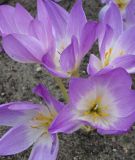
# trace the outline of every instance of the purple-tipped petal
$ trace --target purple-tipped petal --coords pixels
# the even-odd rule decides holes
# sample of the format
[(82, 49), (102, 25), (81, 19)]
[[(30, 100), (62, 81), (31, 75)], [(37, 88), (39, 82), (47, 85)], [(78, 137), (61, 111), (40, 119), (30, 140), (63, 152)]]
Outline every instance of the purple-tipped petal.
[(123, 29), (123, 24), (122, 17), (120, 11), (118, 7), (115, 3), (114, 4), (113, 2), (108, 4), (105, 6), (106, 7), (102, 9), (99, 15), (100, 17), (100, 21), (102, 21), (104, 23), (110, 25), (114, 32), (114, 39), (117, 39), (120, 34), (122, 33)]
[[(114, 96), (115, 94), (115, 96), (114, 100), (117, 105), (118, 106), (119, 106), (118, 110), (119, 114), (119, 117), (127, 117), (133, 113), (134, 111), (135, 113), (135, 104), (132, 102), (134, 102), (135, 92), (130, 90), (130, 91), (127, 89), (123, 89), (119, 87), (119, 88), (114, 89), (114, 91), (112, 88), (113, 94)], [(123, 97), (126, 97), (124, 100)], [(124, 105), (124, 109), (123, 107)]]
[(43, 67), (48, 70), (48, 72), (57, 77), (66, 78), (71, 76), (66, 73), (61, 71), (62, 70), (57, 70), (55, 67), (54, 62), (52, 62), (51, 57), (50, 58), (49, 54), (48, 54), (44, 56), (42, 60), (43, 64)]
[(43, 33), (41, 33), (45, 36), (43, 37), (46, 38), (45, 42), (43, 42), (44, 44), (50, 48), (54, 49), (55, 48), (55, 44), (53, 34), (53, 30), (51, 20), (50, 18), (47, 10), (44, 3), (44, 0), (38, 0), (37, 3), (37, 13), (38, 11), (37, 15), (37, 19), (42, 23), (43, 27), (42, 30), (43, 28)]
[(56, 143), (54, 147), (53, 152), (52, 151), (53, 143), (52, 138), (48, 135), (43, 135), (43, 136), (39, 138), (39, 139), (34, 146), (32, 150), (31, 154), (29, 158), (29, 160), (46, 160), (44, 159), (51, 160), (56, 160), (58, 152), (59, 147), (59, 143), (58, 138), (56, 138), (56, 142), (54, 143)]
[(23, 151), (30, 147), (38, 138), (42, 133), (38, 130), (36, 129), (32, 129), (32, 128), (25, 125), (20, 125), (22, 126), (18, 126), (11, 129), (0, 139), (0, 155), (10, 155), (18, 153)]
[(4, 35), (14, 32), (16, 28), (13, 21), (14, 8), (10, 6), (6, 5), (1, 5), (0, 8), (0, 31), (2, 35)]
[(132, 113), (132, 114), (127, 117), (119, 118), (115, 124), (108, 130), (100, 129), (96, 130), (99, 131), (97, 132), (103, 135), (108, 134), (120, 134), (128, 132), (135, 121), (134, 116), (135, 118), (135, 112)]
[(105, 25), (101, 23), (100, 25), (99, 23), (98, 30), (98, 38), (99, 48), (101, 59), (104, 59), (105, 57), (105, 53), (112, 47), (113, 43), (115, 43), (116, 40), (114, 38), (114, 33), (112, 29), (109, 25)]
[(126, 28), (128, 28), (134, 25), (135, 23), (135, 13), (134, 15), (135, 7), (135, 0), (130, 0), (125, 10), (125, 22)]
[(81, 124), (80, 121), (78, 121), (75, 117), (74, 110), (68, 106), (65, 106), (67, 107), (63, 109), (58, 115), (51, 125), (51, 127), (49, 129), (50, 132), (53, 133), (57, 133), (61, 132), (66, 133), (72, 133), (80, 128)]
[(11, 34), (13, 35), (9, 35), (5, 37), (4, 36), (2, 43), (3, 43), (3, 47), (7, 54), (13, 59), (20, 62), (25, 63), (32, 63), (34, 62), (41, 63), (42, 58), (45, 53), (46, 53), (43, 49), (41, 43), (36, 38), (29, 36), (18, 34)]
[(9, 103), (0, 105), (0, 125), (13, 126), (25, 123), (26, 122), (32, 118), (35, 114), (37, 110), (41, 108), (41, 106), (39, 105), (26, 102), (11, 102), (13, 103)]
[(29, 31), (32, 36), (37, 38), (38, 39), (45, 44), (44, 45), (45, 47), (47, 42), (48, 44), (47, 40), (48, 42), (46, 34), (44, 27), (44, 26), (41, 21), (37, 20), (39, 19), (36, 19), (32, 20), (29, 27)]
[[(100, 86), (105, 86), (109, 88), (115, 95), (116, 90), (123, 87), (129, 89), (131, 88), (132, 82), (131, 78), (127, 72), (123, 69), (122, 68), (118, 68), (103, 74), (98, 74), (88, 79), (84, 79), (78, 78), (80, 79), (75, 79), (75, 78), (70, 80), (69, 89), (70, 101), (72, 104), (76, 104), (79, 100), (91, 90), (95, 91), (95, 86), (98, 84), (102, 85)], [(105, 80), (106, 78), (107, 80), (107, 81)], [(119, 76), (120, 75), (122, 76)], [(77, 94), (74, 94), (75, 93)]]
[(125, 69), (128, 73), (135, 73), (135, 55), (126, 55), (119, 57), (115, 59), (114, 60), (113, 62), (112, 60), (111, 66), (112, 64), (114, 68), (121, 67)]
[(0, 30), (2, 34), (2, 36), (4, 36), (8, 34), (15, 33), (21, 33), (26, 34), (28, 33), (28, 29), (30, 22), (33, 18), (20, 4), (17, 4), (15, 8), (12, 7), (7, 5), (1, 5), (0, 8)]
[(69, 17), (68, 24), (67, 32), (68, 32), (69, 37), (73, 36), (73, 35), (77, 37), (78, 38), (80, 38), (81, 34), (81, 32), (83, 28), (87, 21), (84, 11), (82, 7), (82, 0), (77, 0), (77, 1), (71, 10)]
[(109, 130), (97, 129), (97, 132), (102, 135), (109, 135), (107, 134), (115, 135), (119, 135), (125, 133), (126, 133), (126, 131), (122, 131), (114, 130)]
[[(116, 89), (118, 87), (122, 89), (123, 87), (127, 89), (131, 89), (132, 81), (130, 76), (124, 69), (120, 68), (115, 68), (117, 69), (114, 69), (109, 72), (108, 72), (105, 74), (94, 76), (93, 78), (97, 78), (95, 80), (96, 84), (97, 82), (103, 85), (107, 85), (110, 88)], [(104, 80), (107, 79), (107, 81)], [(120, 75), (122, 76), (119, 76)]]
[(46, 12), (47, 11), (52, 23), (53, 27), (54, 30), (56, 35), (56, 39), (58, 40), (64, 37), (62, 36), (65, 36), (67, 23), (68, 17), (69, 15), (67, 11), (63, 8), (57, 4), (55, 3), (51, 0), (43, 0), (44, 2)]
[(135, 55), (135, 34), (134, 30), (135, 32), (135, 27), (131, 27), (131, 28), (122, 33), (121, 35), (118, 39), (113, 49), (111, 57), (113, 59), (116, 57), (127, 54)]
[(70, 80), (69, 87), (69, 95), (71, 104), (74, 106), (74, 104), (78, 103), (78, 102), (80, 99), (81, 98), (88, 92), (89, 92), (89, 90), (93, 89), (93, 82), (89, 81), (88, 79), (78, 78), (73, 78)]
[(13, 25), (17, 25), (16, 26), (19, 31), (19, 33), (28, 34), (28, 30), (30, 22), (34, 19), (33, 18), (29, 13), (27, 10), (26, 10), (18, 3), (15, 8), (14, 15), (13, 14), (14, 21), (12, 18), (12, 22), (13, 20), (15, 24)]
[(89, 63), (87, 67), (87, 73), (90, 75), (94, 75), (94, 74), (102, 69), (102, 64), (99, 58), (92, 54), (90, 56)]
[(64, 72), (68, 72), (72, 71), (71, 72), (75, 69), (76, 65), (76, 61), (78, 57), (79, 58), (80, 57), (76, 55), (79, 55), (78, 42), (75, 36), (74, 38), (73, 36), (71, 44), (63, 51), (61, 55), (60, 60), (61, 67)]
[(97, 22), (92, 21), (88, 21), (90, 22), (87, 22), (82, 30), (81, 34), (80, 43), (80, 51), (83, 55), (84, 56), (91, 48), (97, 37), (97, 26), (98, 26)]
[(51, 95), (47, 89), (43, 84), (40, 84), (36, 86), (33, 90), (34, 93), (43, 98), (46, 103), (51, 107), (55, 108), (57, 111), (58, 112), (59, 112), (63, 109), (64, 105), (65, 104), (63, 104), (58, 101)]

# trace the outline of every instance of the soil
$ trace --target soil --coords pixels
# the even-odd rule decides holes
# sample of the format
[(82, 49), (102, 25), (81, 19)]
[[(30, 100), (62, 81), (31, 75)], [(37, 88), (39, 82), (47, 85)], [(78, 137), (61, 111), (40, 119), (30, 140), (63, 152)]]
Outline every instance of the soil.
[[(89, 132), (85, 132), (81, 130), (69, 135), (60, 134), (60, 148), (58, 158), (58, 160), (135, 160), (135, 126), (127, 134), (119, 136), (102, 136), (96, 133), (96, 131)], [(2, 51), (0, 55), (0, 104), (4, 103), (19, 100), (31, 101), (41, 103), (41, 99), (37, 98), (36, 96), (32, 94), (31, 90), (34, 86), (40, 82), (44, 83), (57, 98), (62, 100), (61, 95), (59, 89), (57, 85), (55, 85), (54, 80), (48, 75), (46, 71), (42, 69), (39, 65), (33, 64), (21, 64), (13, 61)], [(88, 18), (97, 19), (98, 12), (101, 8), (101, 4), (96, 0), (84, 0), (83, 2), (85, 11)], [(36, 9), (36, 0), (5, 0), (5, 3), (15, 5), (16, 1), (20, 3), (24, 6), (33, 14), (35, 14)], [(27, 160), (29, 156), (31, 149), (27, 150), (22, 153), (12, 156), (0, 157), (0, 160)], [(60, 4), (64, 6), (68, 11), (74, 3), (74, 1), (70, 0), (63, 0)], [(3, 127), (0, 127), (0, 137), (4, 134), (7, 128)], [(86, 61), (88, 60), (86, 56), (86, 60), (83, 65), (82, 70), (85, 72)], [(0, 4), (4, 2), (4, 0), (0, 0)], [(94, 48), (92, 52), (98, 52)]]

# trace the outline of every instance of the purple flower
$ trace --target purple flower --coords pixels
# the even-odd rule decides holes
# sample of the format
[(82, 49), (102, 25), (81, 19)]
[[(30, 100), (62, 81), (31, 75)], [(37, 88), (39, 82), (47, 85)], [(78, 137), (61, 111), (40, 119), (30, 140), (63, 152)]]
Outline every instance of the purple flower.
[(85, 14), (82, 7), (82, 2), (81, 0), (77, 0), (77, 1), (69, 13), (64, 9), (55, 3), (49, 0), (44, 0), (40, 5), (39, 3), (38, 15), (38, 19), (44, 23), (45, 23), (43, 16), (45, 13), (47, 11), (51, 20), (53, 30), (54, 42), (52, 46), (54, 50), (54, 52), (50, 52), (44, 56), (43, 60), (45, 68), (46, 68), (53, 74), (57, 76), (64, 77), (69, 77), (73, 75), (76, 75), (80, 64), (82, 59), (91, 47), (94, 42), (96, 38), (96, 31), (97, 23), (92, 21), (87, 22)]
[(135, 7), (135, 0), (103, 0), (102, 3), (107, 3), (107, 5), (101, 9), (100, 15), (101, 13), (104, 14), (107, 12), (108, 12), (109, 8), (110, 8), (110, 4), (112, 3), (116, 4), (120, 11), (122, 16), (125, 29), (126, 29), (134, 25), (135, 25), (135, 17), (134, 13)]
[(52, 73), (55, 75), (62, 77), (68, 77), (77, 74), (77, 71), (82, 59), (91, 47), (96, 39), (96, 29), (97, 23), (92, 21), (87, 22), (85, 14), (83, 10), (81, 0), (78, 0), (69, 13), (63, 8), (51, 0), (37, 0), (37, 9), (38, 13), (35, 19), (22, 7), (18, 3), (15, 8), (8, 6), (0, 6), (0, 31), (2, 35), (3, 39), (2, 43), (5, 50), (8, 55), (13, 59), (20, 62), (25, 63), (40, 63)]
[(7, 5), (1, 5), (0, 8), (0, 31), (3, 38), (2, 41), (3, 47), (7, 54), (13, 59), (20, 62), (25, 63), (43, 63), (41, 62), (43, 55), (47, 52), (49, 47), (45, 42), (48, 41), (49, 36), (48, 38), (45, 30), (43, 27), (42, 23), (36, 19), (32, 19), (34, 18), (19, 4), (17, 4), (15, 8)]
[[(98, 133), (103, 134), (118, 134), (122, 133), (127, 132), (135, 121), (135, 103), (134, 99), (135, 95), (135, 91), (131, 90), (132, 81), (130, 77), (126, 71), (120, 68), (118, 68), (109, 72), (105, 74), (92, 76), (88, 79), (82, 79), (78, 78), (71, 79), (69, 86), (70, 106), (68, 109), (64, 109), (58, 116), (55, 121), (52, 125), (51, 130), (54, 134), (57, 131), (64, 132), (71, 127), (76, 127), (77, 123), (80, 123), (80, 125), (88, 125), (93, 127), (97, 129)], [(64, 128), (59, 128), (62, 122)]]
[(43, 159), (51, 160), (55, 160), (57, 156), (59, 145), (58, 139), (57, 135), (50, 132), (49, 129), (51, 126), (52, 122), (58, 113), (63, 108), (63, 104), (57, 101), (49, 94), (47, 90), (44, 86), (40, 84), (33, 91), (39, 96), (43, 98), (46, 104), (47, 105), (39, 104), (35, 104), (27, 102), (14, 102), (1, 105), (0, 106), (0, 124), (3, 125), (9, 126), (13, 127), (0, 139), (0, 155), (10, 155), (15, 154), (21, 152), (25, 150), (29, 147), (33, 145), (34, 145), (30, 156), (29, 160), (45, 160)]
[(91, 55), (90, 58), (87, 70), (90, 75), (92, 75), (99, 71), (103, 69), (107, 71), (112, 69), (114, 68), (121, 67), (125, 69), (129, 73), (135, 73), (135, 27), (133, 26), (126, 30), (123, 30), (123, 24), (121, 15), (117, 7), (114, 3), (111, 3), (108, 12), (103, 16), (102, 17), (100, 25), (99, 23), (98, 36), (98, 42), (100, 54), (100, 59), (94, 55)]

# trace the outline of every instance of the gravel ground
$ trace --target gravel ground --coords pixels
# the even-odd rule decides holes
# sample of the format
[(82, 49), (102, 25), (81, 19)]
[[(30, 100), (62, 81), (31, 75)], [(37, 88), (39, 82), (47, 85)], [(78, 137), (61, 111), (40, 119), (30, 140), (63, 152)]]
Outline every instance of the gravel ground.
[[(66, 135), (60, 134), (60, 148), (59, 153), (58, 160), (135, 160), (135, 127), (133, 127), (131, 131), (127, 134), (120, 136), (103, 136), (99, 135), (94, 131), (89, 133), (83, 132), (85, 131), (80, 130), (70, 135)], [(57, 85), (54, 85), (54, 81), (45, 71), (41, 69), (41, 67), (37, 65), (21, 64), (13, 61), (9, 58), (2, 52), (0, 55), (0, 103), (2, 103), (19, 100), (24, 100), (42, 103), (40, 99), (35, 96), (31, 93), (31, 89), (38, 83), (40, 82), (44, 83), (57, 98), (61, 99), (61, 95)], [(92, 18), (97, 19), (97, 14), (101, 6), (97, 0), (84, 0), (84, 8), (88, 18)], [(36, 0), (7, 0), (9, 4), (14, 5), (17, 1), (23, 5), (33, 14), (35, 13), (36, 4)], [(0, 157), (0, 160), (27, 160), (30, 153), (30, 150), (24, 152), (14, 156)], [(63, 0), (60, 4), (64, 6), (65, 8), (70, 9), (74, 1), (70, 0)], [(0, 137), (8, 129), (4, 127), (0, 127)], [(4, 2), (4, 0), (0, 0), (0, 4)], [(82, 69), (84, 69), (85, 64), (84, 62)], [(92, 52), (97, 52), (94, 48)], [(87, 62), (87, 57), (86, 60)]]

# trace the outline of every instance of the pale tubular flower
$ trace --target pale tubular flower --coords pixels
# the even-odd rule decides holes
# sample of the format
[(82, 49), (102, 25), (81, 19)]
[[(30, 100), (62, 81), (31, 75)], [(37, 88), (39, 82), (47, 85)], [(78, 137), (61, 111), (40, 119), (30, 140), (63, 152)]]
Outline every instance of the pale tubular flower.
[(64, 105), (53, 98), (42, 84), (40, 84), (36, 87), (35, 87), (33, 91), (39, 96), (43, 98), (46, 104), (45, 105), (41, 104), (34, 104), (30, 102), (13, 102), (5, 104), (0, 105), (0, 125), (13, 127), (0, 139), (0, 155), (12, 155), (23, 151), (33, 145), (32, 151), (29, 160), (54, 160), (58, 157), (57, 156), (59, 145), (59, 143), (57, 135), (50, 132), (49, 129), (50, 128), (52, 123), (59, 112), (63, 109)]
[(89, 63), (87, 68), (88, 74), (92, 75), (102, 70), (104, 72), (115, 68), (120, 67), (124, 68), (128, 73), (135, 73), (135, 26), (128, 28), (130, 29), (124, 30), (123, 27), (122, 17), (119, 10), (115, 4), (111, 3), (109, 8), (108, 11), (106, 11), (105, 15), (101, 17), (101, 23), (99, 24), (98, 35), (98, 41), (100, 56), (99, 58), (92, 54), (90, 57)]
[[(128, 73), (124, 69), (118, 68), (104, 74), (91, 76), (90, 78), (86, 79), (77, 78), (71, 79), (69, 86), (69, 92), (70, 100), (68, 110), (68, 115), (67, 112), (67, 108), (62, 111), (57, 117), (55, 122), (52, 125), (51, 131), (54, 133), (56, 132), (66, 132), (67, 128), (73, 127), (73, 123), (74, 124), (80, 123), (80, 125), (87, 125), (97, 129), (97, 132), (101, 134), (119, 134), (124, 133), (128, 131), (135, 121), (135, 103), (134, 99), (135, 95), (135, 91), (131, 90), (132, 80)], [(58, 127), (62, 122), (63, 128)]]
[(37, 63), (41, 64), (51, 73), (57, 76), (62, 77), (69, 77), (73, 75), (76, 75), (82, 59), (92, 46), (96, 39), (96, 30), (97, 22), (91, 21), (87, 21), (85, 14), (82, 7), (82, 0), (77, 0), (77, 1), (69, 13), (63, 8), (56, 3), (51, 0), (37, 0), (37, 15), (35, 19), (18, 3), (15, 8), (7, 5), (0, 6), (0, 30), (2, 37), (2, 41), (3, 47), (6, 53), (13, 59), (19, 62), (24, 63)]

